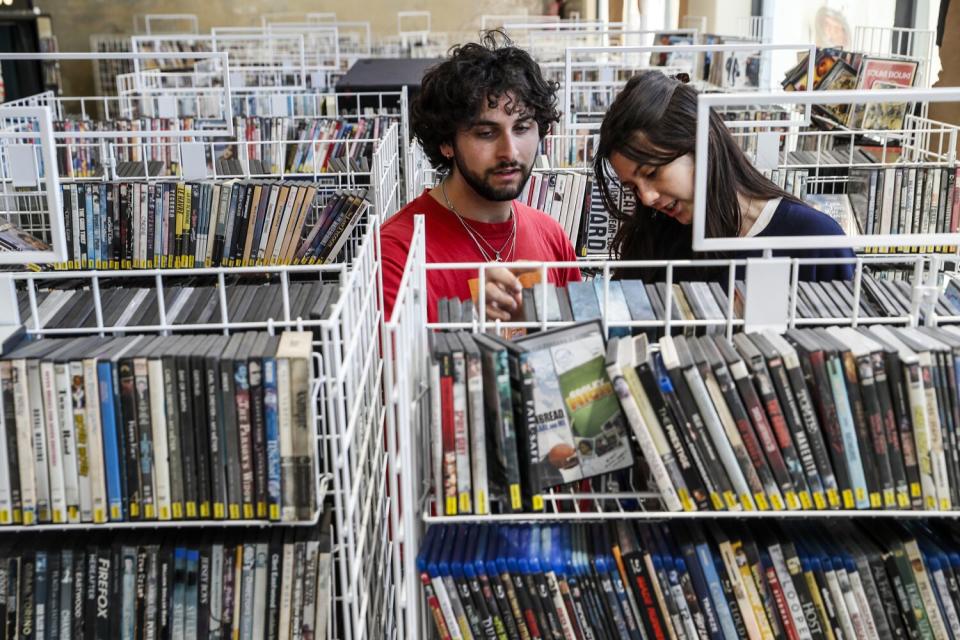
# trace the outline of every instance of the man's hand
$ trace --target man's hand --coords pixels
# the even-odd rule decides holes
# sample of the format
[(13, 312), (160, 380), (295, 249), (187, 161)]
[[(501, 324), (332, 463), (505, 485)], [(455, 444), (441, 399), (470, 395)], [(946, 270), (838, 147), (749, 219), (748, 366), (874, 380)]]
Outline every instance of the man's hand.
[(520, 281), (514, 273), (503, 267), (485, 269), (486, 283), (486, 315), (488, 319), (493, 320), (509, 321), (519, 317), (522, 303), (522, 286)]

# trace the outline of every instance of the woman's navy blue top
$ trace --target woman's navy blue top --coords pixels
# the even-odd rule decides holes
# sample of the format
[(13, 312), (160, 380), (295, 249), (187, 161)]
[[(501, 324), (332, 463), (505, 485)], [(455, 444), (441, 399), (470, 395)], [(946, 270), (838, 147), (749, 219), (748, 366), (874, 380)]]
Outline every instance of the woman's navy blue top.
[[(843, 231), (837, 222), (827, 215), (807, 205), (783, 198), (776, 209), (767, 226), (754, 237), (814, 235), (844, 235)], [(801, 265), (799, 271), (799, 279), (803, 281), (815, 281), (848, 280), (853, 278), (854, 264)], [(852, 258), (856, 256), (850, 248), (825, 248), (823, 249), (802, 249), (774, 250), (772, 255), (793, 258)], [(762, 251), (744, 251), (738, 253), (747, 257), (762, 256)]]

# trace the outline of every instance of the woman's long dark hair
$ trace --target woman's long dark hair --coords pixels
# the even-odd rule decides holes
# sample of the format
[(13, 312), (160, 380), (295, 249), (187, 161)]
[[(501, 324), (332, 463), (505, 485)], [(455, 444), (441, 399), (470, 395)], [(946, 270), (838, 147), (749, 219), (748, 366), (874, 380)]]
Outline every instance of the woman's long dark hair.
[[(614, 258), (628, 260), (683, 259), (692, 257), (692, 225), (684, 225), (638, 201), (633, 214), (626, 214), (620, 207), (622, 188), (609, 163), (610, 156), (616, 152), (641, 165), (662, 166), (695, 150), (697, 111), (697, 91), (679, 80), (668, 77), (659, 71), (650, 70), (632, 77), (615, 99), (603, 120), (594, 165), (594, 171), (605, 207), (621, 222), (612, 246)], [(709, 159), (707, 189), (706, 236), (711, 237), (737, 237), (741, 226), (741, 215), (738, 194), (754, 199), (795, 198), (765, 178), (746, 157), (717, 113), (711, 111), (708, 131)], [(662, 280), (663, 269), (621, 270), (620, 277), (638, 277), (648, 280)], [(715, 269), (697, 275), (696, 279), (712, 279)], [(721, 257), (717, 254), (701, 254), (697, 257)]]

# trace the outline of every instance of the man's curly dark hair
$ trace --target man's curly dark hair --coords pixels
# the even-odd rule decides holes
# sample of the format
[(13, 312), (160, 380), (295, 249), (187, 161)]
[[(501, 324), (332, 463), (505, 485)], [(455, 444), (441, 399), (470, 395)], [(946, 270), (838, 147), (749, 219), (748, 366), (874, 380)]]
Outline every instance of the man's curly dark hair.
[(508, 114), (519, 108), (524, 109), (536, 121), (541, 139), (546, 135), (551, 124), (558, 121), (557, 98), (558, 83), (545, 80), (539, 66), (527, 52), (515, 46), (502, 30), (492, 30), (484, 33), (479, 41), (453, 47), (445, 61), (427, 71), (422, 80), (420, 92), (411, 107), (411, 124), (413, 132), (434, 167), (443, 171), (451, 170), (453, 160), (443, 156), (440, 149), (441, 144), (452, 144), (458, 130), (469, 124), (486, 107), (495, 108), (504, 95), (510, 94), (511, 99), (505, 106)]

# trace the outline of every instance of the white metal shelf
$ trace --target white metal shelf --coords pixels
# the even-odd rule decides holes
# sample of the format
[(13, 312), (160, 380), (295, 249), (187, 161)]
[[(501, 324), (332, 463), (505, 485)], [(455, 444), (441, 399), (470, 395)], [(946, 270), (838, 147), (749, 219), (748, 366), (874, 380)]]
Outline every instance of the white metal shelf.
[[(688, 72), (693, 80), (699, 77), (700, 55), (708, 53), (739, 54), (758, 54), (763, 65), (768, 53), (784, 51), (806, 52), (808, 76), (812, 78), (817, 47), (809, 44), (740, 43), (736, 44), (696, 44), (621, 46), (574, 46), (565, 48), (563, 83), (562, 81), (564, 120), (562, 133), (599, 129), (601, 123), (587, 117), (603, 114), (616, 94), (626, 82), (626, 78), (614, 78), (617, 69), (625, 69), (629, 75), (634, 75), (638, 67), (658, 70), (668, 74), (679, 71)], [(751, 121), (727, 121), (729, 128), (751, 127), (773, 128), (780, 126), (797, 124), (796, 118)], [(650, 65), (649, 56), (656, 53), (684, 56), (682, 64), (672, 62), (668, 68)], [(729, 95), (754, 96), (764, 87), (759, 85), (755, 87), (724, 87), (723, 91), (733, 91)], [(595, 69), (598, 80), (586, 80), (576, 77), (588, 69)], [(811, 111), (807, 106), (802, 117), (802, 124), (809, 124)], [(578, 110), (584, 101), (583, 94), (587, 96), (585, 103), (593, 106), (588, 111)], [(735, 104), (757, 105), (744, 98), (746, 102)], [(762, 68), (758, 77), (764, 77)], [(597, 94), (602, 100), (595, 100)]]
[[(934, 89), (912, 89), (853, 91), (820, 91), (736, 94), (702, 94), (698, 96), (697, 133), (695, 152), (695, 167), (693, 227), (693, 247), (695, 251), (731, 251), (785, 249), (815, 249), (832, 248), (960, 245), (960, 233), (883, 234), (866, 234), (831, 236), (805, 236), (738, 238), (707, 238), (705, 230), (707, 179), (706, 169), (709, 165), (709, 116), (712, 109), (719, 107), (786, 105), (802, 106), (808, 109), (814, 105), (845, 104), (849, 105), (910, 102), (954, 102), (960, 100), (960, 86)], [(774, 132), (769, 132), (770, 136), (779, 136)]]
[(310, 519), (294, 521), (275, 521), (264, 519), (215, 519), (147, 520), (94, 523), (74, 523), (19, 525), (0, 525), (0, 539), (6, 535), (27, 534), (51, 531), (56, 533), (146, 530), (211, 529), (261, 529), (278, 527), (285, 528), (305, 528), (318, 526), (324, 514), (323, 502), (329, 494), (329, 486), (333, 477), (327, 474), (319, 474), (320, 491), (317, 495), (320, 507)]
[[(177, 60), (189, 65), (205, 62), (213, 66), (207, 76), (210, 83), (205, 89), (208, 95), (204, 104), (211, 110), (190, 116), (202, 117), (214, 126), (204, 129), (185, 128), (166, 132), (167, 137), (189, 137), (199, 135), (233, 135), (230, 95), (230, 71), (227, 54), (206, 52), (175, 53), (169, 52), (144, 53), (92, 52), (87, 53), (57, 52), (53, 53), (0, 53), (0, 60), (45, 62), (84, 61), (98, 62), (115, 60), (132, 61), (136, 66), (142, 61)], [(134, 83), (119, 96), (47, 96), (37, 103), (50, 107), (56, 119), (62, 119), (76, 107), (85, 120), (90, 113), (104, 113), (106, 117), (139, 118), (144, 112), (166, 114), (166, 117), (177, 118), (181, 115), (177, 96), (184, 93), (185, 89), (165, 87), (152, 87)], [(71, 132), (73, 138), (110, 138), (116, 135), (111, 131)], [(131, 138), (156, 136), (154, 132), (126, 131), (124, 136)], [(1, 116), (7, 105), (0, 105)]]
[[(416, 218), (410, 251), (397, 293), (393, 313), (384, 326), (387, 414), (387, 443), (391, 462), (390, 493), (400, 498), (391, 502), (390, 525), (395, 532), (393, 543), (394, 580), (397, 587), (395, 601), (403, 638), (420, 637), (429, 622), (419, 594), (419, 576), (414, 562), (423, 526), (436, 523), (459, 524), (478, 522), (550, 522), (580, 520), (622, 520), (717, 519), (794, 521), (819, 518), (850, 519), (960, 518), (960, 511), (850, 510), (820, 511), (706, 511), (670, 513), (642, 507), (657, 504), (657, 493), (569, 493), (557, 488), (544, 494), (547, 511), (540, 513), (440, 516), (431, 496), (430, 430), (428, 333), (433, 329), (465, 328), (482, 331), (519, 324), (484, 321), (484, 270), (501, 264), (476, 263), (426, 264), (423, 220)], [(943, 262), (939, 256), (909, 256), (881, 255), (844, 259), (790, 259), (794, 276), (787, 285), (794, 293), (787, 315), (788, 326), (823, 325), (859, 325), (879, 323), (915, 326), (923, 321), (934, 324), (938, 319), (929, 311), (931, 283), (943, 269)], [(846, 318), (797, 319), (798, 266), (806, 264), (853, 264), (855, 268), (853, 316)], [(477, 309), (481, 317), (472, 323), (442, 324), (426, 322), (427, 273), (444, 268), (481, 270)], [(911, 272), (915, 289), (910, 314), (902, 317), (858, 318), (862, 279), (865, 266), (893, 265)], [(606, 278), (617, 267), (657, 266), (666, 268), (668, 284), (678, 280), (683, 268), (714, 263), (729, 268), (728, 286), (737, 266), (750, 263), (742, 260), (623, 261), (590, 261)], [(605, 326), (656, 326), (666, 331), (679, 326), (702, 326), (710, 322), (665, 320), (656, 322), (603, 322)], [(551, 267), (586, 266), (578, 261), (505, 265), (545, 270)], [(724, 320), (726, 332), (749, 325), (749, 320), (732, 323), (732, 296)], [(669, 285), (664, 309), (672, 309)], [(748, 281), (747, 300), (754, 294), (766, 299), (762, 292), (750, 291)], [(539, 322), (541, 328), (563, 323)], [(608, 304), (604, 294), (601, 305)]]
[(627, 520), (652, 521), (723, 520), (748, 521), (758, 520), (767, 521), (801, 521), (821, 519), (872, 519), (877, 520), (930, 519), (953, 520), (960, 519), (960, 511), (892, 510), (842, 510), (752, 511), (706, 511), (682, 512), (631, 511), (619, 510), (591, 512), (586, 511), (571, 513), (558, 512), (452, 516), (442, 516), (422, 515), (423, 521), (428, 524), (507, 523)]

